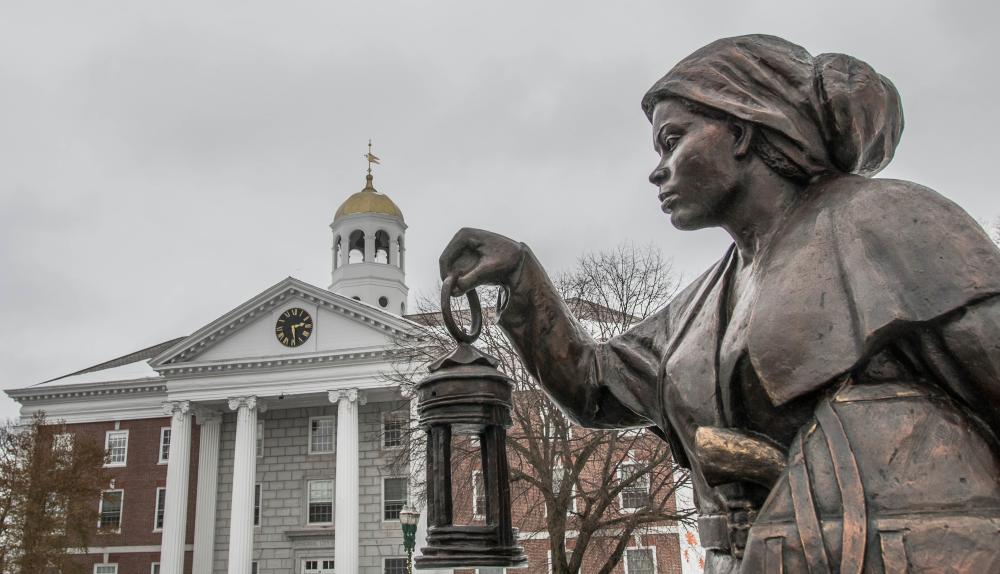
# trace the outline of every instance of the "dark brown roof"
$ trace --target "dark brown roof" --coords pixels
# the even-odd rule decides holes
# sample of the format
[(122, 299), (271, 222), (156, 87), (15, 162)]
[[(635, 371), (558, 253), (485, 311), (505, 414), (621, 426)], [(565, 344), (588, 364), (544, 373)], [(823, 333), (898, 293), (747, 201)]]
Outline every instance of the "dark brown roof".
[(76, 375), (104, 370), (137, 362), (143, 360), (150, 359), (158, 355), (168, 348), (186, 338), (187, 337), (179, 337), (122, 356), (90, 367), (33, 385), (35, 386)]

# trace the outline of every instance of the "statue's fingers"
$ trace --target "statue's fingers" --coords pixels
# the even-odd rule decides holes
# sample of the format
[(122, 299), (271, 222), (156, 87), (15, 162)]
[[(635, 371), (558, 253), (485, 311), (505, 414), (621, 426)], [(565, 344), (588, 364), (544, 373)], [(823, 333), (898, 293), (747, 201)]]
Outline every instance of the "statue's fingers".
[(443, 281), (447, 276), (455, 274), (452, 272), (455, 261), (469, 248), (468, 232), (468, 228), (462, 228), (453, 237), (446, 246), (439, 258), (439, 266), (440, 276)]

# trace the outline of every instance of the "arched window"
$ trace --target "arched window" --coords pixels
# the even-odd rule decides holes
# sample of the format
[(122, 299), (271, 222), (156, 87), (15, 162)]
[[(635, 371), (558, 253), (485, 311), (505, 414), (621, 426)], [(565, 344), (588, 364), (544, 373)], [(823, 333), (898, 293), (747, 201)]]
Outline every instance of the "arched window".
[(363, 230), (355, 230), (350, 235), (348, 245), (349, 250), (348, 261), (349, 264), (364, 262), (365, 260), (365, 235)]
[(399, 236), (396, 241), (397, 254), (397, 259), (396, 264), (400, 269), (404, 269), (404, 250), (403, 237)]
[(375, 262), (387, 264), (389, 263), (389, 254), (390, 242), (388, 233), (382, 230), (378, 230), (375, 234), (375, 245), (375, 254), (374, 258)]
[(334, 244), (334, 269), (338, 269), (343, 263), (342, 258), (342, 243), (341, 238), (338, 234), (335, 239)]

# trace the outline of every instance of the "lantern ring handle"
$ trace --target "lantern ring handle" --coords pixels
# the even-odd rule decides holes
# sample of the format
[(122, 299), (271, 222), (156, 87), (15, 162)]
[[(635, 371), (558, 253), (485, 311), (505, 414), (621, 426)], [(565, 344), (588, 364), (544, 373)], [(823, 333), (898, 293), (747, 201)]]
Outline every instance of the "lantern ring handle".
[(451, 307), (451, 292), (455, 277), (450, 275), (442, 282), (441, 301), (441, 311), (445, 326), (455, 340), (471, 344), (477, 340), (481, 332), (482, 326), (482, 312), (479, 298), (475, 288), (471, 289), (465, 294), (470, 304), (471, 330), (467, 333), (456, 324)]

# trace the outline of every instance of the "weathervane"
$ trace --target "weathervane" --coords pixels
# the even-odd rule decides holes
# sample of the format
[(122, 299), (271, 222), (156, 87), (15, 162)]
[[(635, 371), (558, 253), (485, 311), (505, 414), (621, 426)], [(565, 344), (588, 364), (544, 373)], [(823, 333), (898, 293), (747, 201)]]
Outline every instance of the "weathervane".
[(372, 154), (372, 142), (369, 138), (368, 147), (368, 152), (362, 156), (368, 161), (368, 167), (367, 172), (370, 177), (372, 174), (372, 164), (380, 164), (380, 158)]

